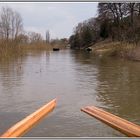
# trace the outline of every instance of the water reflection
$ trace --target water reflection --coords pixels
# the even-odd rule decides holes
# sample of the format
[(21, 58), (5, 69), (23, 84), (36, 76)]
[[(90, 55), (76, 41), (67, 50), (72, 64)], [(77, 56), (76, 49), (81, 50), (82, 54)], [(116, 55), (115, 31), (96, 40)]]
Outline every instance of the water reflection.
[(24, 136), (45, 136), (49, 137), (56, 136), (66, 136), (70, 137), (75, 136), (86, 137), (90, 136), (94, 137), (101, 136), (101, 137), (108, 136), (123, 136), (123, 135), (102, 123), (95, 119), (80, 111), (80, 108), (89, 105), (93, 105), (101, 107), (111, 112), (129, 120), (138, 123), (140, 122), (139, 118), (140, 114), (139, 107), (140, 105), (139, 100), (140, 96), (139, 94), (140, 90), (139, 83), (140, 79), (139, 74), (139, 67), (138, 63), (116, 59), (106, 58), (99, 58), (95, 57), (90, 53), (85, 53), (80, 51), (62, 50), (58, 52), (29, 52), (24, 56), (14, 60), (6, 62), (0, 62), (0, 117), (3, 122), (0, 125), (0, 133), (3, 132), (13, 124), (23, 118), (54, 98), (58, 99), (57, 107), (52, 114), (51, 114), (38, 125)]
[(15, 98), (14, 97), (17, 93), (17, 97), (19, 92), (20, 94), (20, 86), (22, 86), (23, 76), (23, 69), (22, 62), (25, 61), (21, 58), (18, 59), (5, 61), (3, 61), (1, 62), (0, 67), (0, 93), (1, 99), (4, 101), (2, 102), (0, 102), (0, 108), (2, 108), (3, 107), (3, 102), (4, 104), (5, 105), (6, 105), (7, 99), (7, 97), (8, 99), (9, 97), (8, 102), (14, 101)]
[(99, 82), (97, 92), (98, 90), (98, 101), (103, 103), (101, 104), (110, 111), (122, 117), (134, 122), (139, 123), (140, 123), (139, 114), (140, 116), (140, 101), (139, 103), (140, 97), (140, 93), (139, 95), (140, 90), (139, 81), (140, 81), (139, 72), (139, 67), (138, 63), (126, 61), (124, 60), (114, 60), (109, 59), (105, 60), (98, 65), (98, 73), (99, 71), (98, 78), (97, 78)]
[[(139, 72), (140, 66), (137, 62), (133, 62), (125, 60), (114, 58), (105, 58), (107, 57), (99, 58), (95, 57), (91, 54), (89, 54), (82, 52), (80, 52), (75, 54), (76, 62), (77, 62), (83, 65), (81, 69), (78, 69), (78, 73), (81, 70), (87, 76), (89, 75), (88, 79), (87, 81), (86, 77), (85, 79), (86, 80), (81, 83), (87, 83), (87, 84), (91, 85), (91, 83), (95, 83), (97, 87), (94, 87), (94, 92), (97, 94), (93, 96), (97, 98), (96, 99), (97, 103), (95, 105), (103, 108), (119, 116), (136, 123), (140, 125), (140, 117), (139, 119), (140, 113), (140, 101), (139, 103), (140, 97), (140, 93), (139, 95), (140, 89), (140, 84), (139, 86), (140, 79)], [(90, 71), (95, 72), (95, 77), (90, 76)], [(88, 80), (91, 81), (88, 83)], [(89, 88), (90, 90), (93, 88)]]

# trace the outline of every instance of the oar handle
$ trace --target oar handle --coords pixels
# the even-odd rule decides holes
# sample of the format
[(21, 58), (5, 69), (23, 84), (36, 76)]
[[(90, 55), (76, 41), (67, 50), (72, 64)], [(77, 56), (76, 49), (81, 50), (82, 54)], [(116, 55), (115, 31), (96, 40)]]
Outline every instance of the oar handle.
[(96, 107), (94, 106), (88, 106), (86, 107), (81, 109), (81, 111), (82, 111), (103, 122), (115, 129), (120, 131), (122, 133), (130, 137), (140, 137), (140, 126), (126, 120), (112, 114)]
[(56, 107), (56, 99), (55, 99), (51, 101), (42, 107), (40, 108), (36, 111), (19, 122), (17, 123), (5, 132), (1, 137), (1, 138), (18, 137), (22, 136), (24, 134), (28, 131), (36, 124), (48, 114)]

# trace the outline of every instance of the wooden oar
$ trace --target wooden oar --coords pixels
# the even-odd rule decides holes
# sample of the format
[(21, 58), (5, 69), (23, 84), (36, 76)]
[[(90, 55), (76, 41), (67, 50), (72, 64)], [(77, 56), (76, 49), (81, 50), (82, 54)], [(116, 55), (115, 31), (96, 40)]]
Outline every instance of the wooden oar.
[(96, 107), (92, 106), (87, 106), (89, 107), (82, 108), (81, 110), (86, 113), (94, 117), (103, 122), (107, 124), (113, 128), (120, 131), (121, 132), (126, 135), (130, 137), (140, 137), (140, 126), (137, 125), (133, 123), (119, 117), (105, 111)]
[(56, 104), (56, 99), (55, 99), (51, 101), (36, 111), (30, 115), (28, 116), (24, 119), (19, 122), (9, 129), (8, 130), (8, 131), (4, 133), (1, 137), (2, 138), (16, 137), (20, 137), (21, 136), (27, 132), (29, 130), (42, 119), (55, 108)]

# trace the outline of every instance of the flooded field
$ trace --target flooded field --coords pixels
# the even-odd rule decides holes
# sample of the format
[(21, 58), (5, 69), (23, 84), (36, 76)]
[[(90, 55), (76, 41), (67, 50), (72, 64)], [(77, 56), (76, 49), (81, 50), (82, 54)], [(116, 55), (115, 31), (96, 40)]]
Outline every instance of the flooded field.
[(95, 58), (91, 53), (77, 52), (67, 49), (69, 50), (62, 50), (58, 52), (48, 52), (44, 51), (40, 52), (29, 52), (26, 56), (0, 62), (0, 132), (1, 134), (14, 124), (33, 112), (54, 98), (57, 98), (57, 106), (53, 112), (24, 136), (29, 137), (112, 137), (125, 136), (97, 120), (80, 111), (80, 108), (89, 105), (94, 105), (102, 108), (110, 112), (140, 125), (140, 74), (139, 76), (140, 66), (137, 61), (135, 62), (112, 58)]

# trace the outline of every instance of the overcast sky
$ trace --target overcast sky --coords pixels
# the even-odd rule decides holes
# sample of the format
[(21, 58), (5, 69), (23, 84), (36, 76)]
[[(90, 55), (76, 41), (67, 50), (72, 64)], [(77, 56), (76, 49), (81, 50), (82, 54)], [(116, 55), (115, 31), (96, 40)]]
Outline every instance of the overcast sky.
[(5, 6), (11, 7), (13, 9), (17, 11), (21, 14), (23, 21), (24, 25), (24, 29), (27, 31), (33, 31), (41, 33), (44, 38), (45, 36), (46, 29), (50, 31), (51, 38), (63, 38), (68, 37), (72, 34), (73, 30), (73, 29), (78, 23), (83, 21), (84, 20), (88, 19), (97, 15), (97, 2), (60, 2), (46, 2), (38, 3), (32, 2), (28, 3), (22, 2), (16, 3), (18, 2), (11, 3), (7, 3), (1, 2), (0, 5), (0, 7)]

